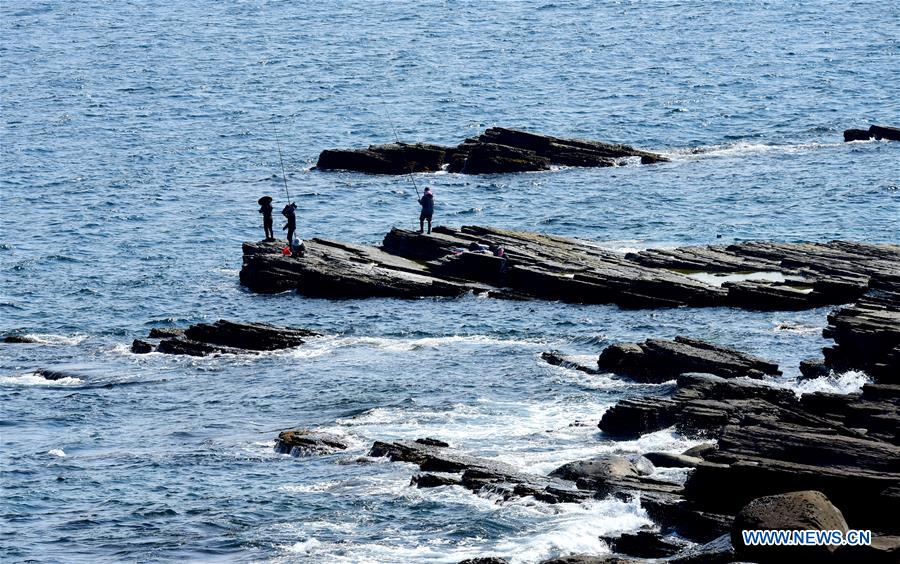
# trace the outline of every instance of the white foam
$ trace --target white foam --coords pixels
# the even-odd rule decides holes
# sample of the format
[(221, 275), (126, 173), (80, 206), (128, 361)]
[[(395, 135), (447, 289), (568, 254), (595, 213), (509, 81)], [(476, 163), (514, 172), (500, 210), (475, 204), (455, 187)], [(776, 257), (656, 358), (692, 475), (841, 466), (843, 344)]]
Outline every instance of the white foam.
[(789, 321), (785, 322), (776, 323), (773, 330), (775, 332), (783, 332), (799, 334), (801, 335), (816, 334), (822, 332), (822, 326), (811, 325)]
[(861, 371), (850, 371), (839, 374), (832, 372), (827, 376), (811, 379), (807, 379), (783, 383), (782, 386), (791, 389), (799, 396), (810, 393), (819, 392), (823, 392), (843, 394), (848, 394), (859, 392), (864, 384), (871, 383), (872, 379), (865, 373)]
[(70, 346), (77, 345), (84, 341), (88, 336), (84, 334), (65, 335), (51, 334), (28, 333), (21, 336), (39, 344), (54, 345), (63, 345)]
[(758, 143), (740, 141), (735, 143), (704, 146), (693, 148), (674, 149), (660, 153), (671, 160), (682, 161), (691, 161), (710, 158), (741, 156), (750, 154), (779, 153), (797, 153), (806, 152), (829, 148), (836, 148), (845, 145), (843, 142), (829, 143), (814, 142), (794, 144), (780, 144)]
[(66, 377), (56, 380), (49, 380), (36, 373), (24, 373), (24, 374), (13, 376), (4, 376), (0, 377), (0, 385), (27, 386), (58, 386), (63, 387), (83, 384), (84, 381), (75, 377)]
[(47, 452), (47, 454), (54, 456), (63, 458), (67, 456), (63, 449), (53, 449)]

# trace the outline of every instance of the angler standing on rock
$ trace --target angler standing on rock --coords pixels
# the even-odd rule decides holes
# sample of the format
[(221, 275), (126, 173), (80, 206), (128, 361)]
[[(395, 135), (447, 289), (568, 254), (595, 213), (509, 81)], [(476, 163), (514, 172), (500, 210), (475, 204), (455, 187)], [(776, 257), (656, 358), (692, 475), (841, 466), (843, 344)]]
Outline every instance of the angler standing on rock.
[(297, 207), (296, 203), (291, 202), (284, 207), (281, 213), (287, 218), (287, 222), (282, 229), (287, 231), (287, 240), (289, 246), (292, 243), (295, 230), (296, 230), (296, 211)]
[(260, 206), (259, 213), (263, 215), (263, 222), (265, 234), (265, 241), (274, 241), (273, 221), (272, 212), (273, 214), (272, 198), (269, 196), (264, 196), (257, 201)]
[(420, 227), (419, 234), (423, 233), (424, 229), (424, 223), (427, 219), (428, 225), (427, 233), (431, 234), (432, 221), (434, 206), (434, 196), (431, 187), (426, 187), (422, 196), (418, 201), (422, 208), (420, 215)]

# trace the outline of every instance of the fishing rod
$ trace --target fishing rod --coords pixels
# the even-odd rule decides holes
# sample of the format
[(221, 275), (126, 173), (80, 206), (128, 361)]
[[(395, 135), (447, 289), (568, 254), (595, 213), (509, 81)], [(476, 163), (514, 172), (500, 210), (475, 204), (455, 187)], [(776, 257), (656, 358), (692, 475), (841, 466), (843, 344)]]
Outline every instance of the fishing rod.
[(278, 150), (279, 158), (282, 171), (282, 177), (286, 194), (287, 199), (287, 203), (290, 205), (291, 201), (286, 180), (286, 176), (282, 153), (280, 145), (280, 142), (277, 131), (273, 129)]
[(409, 166), (409, 169), (407, 174), (413, 185), (417, 195), (417, 198), (421, 198), (418, 188), (413, 175), (413, 166), (406, 153), (405, 145), (400, 140), (395, 127), (392, 119), (388, 115), (388, 120), (391, 126), (396, 142), (400, 146), (403, 153), (404, 158)]

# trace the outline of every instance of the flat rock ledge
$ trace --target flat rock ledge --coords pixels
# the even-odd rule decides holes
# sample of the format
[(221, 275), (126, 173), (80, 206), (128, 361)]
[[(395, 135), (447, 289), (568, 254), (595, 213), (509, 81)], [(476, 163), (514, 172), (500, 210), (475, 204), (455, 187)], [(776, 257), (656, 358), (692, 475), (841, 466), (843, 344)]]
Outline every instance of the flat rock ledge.
[(331, 149), (321, 152), (316, 166), (317, 170), (347, 170), (375, 174), (405, 174), (411, 172), (434, 172), (445, 169), (452, 173), (475, 174), (505, 173), (548, 170), (551, 165), (589, 167), (615, 166), (627, 158), (639, 158), (641, 163), (646, 164), (667, 161), (664, 156), (623, 145), (575, 139), (567, 139), (493, 126), (477, 137), (468, 139), (455, 147), (421, 143), (412, 144), (396, 143), (381, 145), (372, 145), (365, 149)]
[[(610, 303), (625, 307), (727, 306), (771, 310), (796, 310), (853, 302), (878, 283), (900, 287), (900, 246), (843, 242), (797, 244), (753, 242), (724, 246), (687, 247), (671, 250), (651, 250), (625, 255), (604, 249), (594, 242), (558, 236), (467, 225), (459, 229), (437, 227), (430, 236), (395, 228), (386, 235), (380, 247), (357, 245), (317, 238), (307, 242), (303, 257), (284, 257), (281, 252), (282, 242), (244, 243), (240, 282), (253, 292), (272, 293), (294, 290), (311, 297), (338, 298), (392, 297), (396, 298), (453, 297), (472, 292), (508, 299), (541, 299), (580, 303)], [(468, 250), (473, 243), (504, 248), (506, 258)]]
[(154, 352), (177, 355), (204, 356), (215, 354), (242, 354), (285, 349), (302, 345), (310, 337), (321, 336), (316, 332), (305, 329), (279, 327), (260, 323), (242, 323), (224, 320), (220, 320), (212, 324), (203, 323), (193, 325), (184, 330), (167, 328), (151, 329), (148, 339), (159, 339), (158, 343), (142, 340), (134, 340), (131, 351), (139, 355)]

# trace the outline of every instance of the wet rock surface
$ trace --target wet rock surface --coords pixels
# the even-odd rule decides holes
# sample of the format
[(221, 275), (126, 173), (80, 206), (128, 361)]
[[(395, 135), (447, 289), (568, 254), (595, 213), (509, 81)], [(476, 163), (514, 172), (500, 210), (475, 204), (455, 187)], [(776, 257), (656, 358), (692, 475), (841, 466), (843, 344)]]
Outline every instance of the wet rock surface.
[(212, 324), (203, 323), (194, 325), (184, 330), (163, 329), (163, 330), (151, 329), (149, 338), (161, 338), (160, 342), (156, 345), (144, 340), (134, 340), (131, 351), (139, 355), (154, 352), (177, 355), (204, 356), (212, 354), (236, 354), (278, 350), (300, 346), (310, 337), (320, 336), (319, 333), (305, 329), (279, 327), (258, 323), (242, 323), (224, 320), (220, 320)]
[[(281, 252), (282, 242), (244, 243), (241, 283), (253, 292), (274, 293), (293, 290), (311, 297), (340, 298), (457, 296), (470, 292), (485, 293), (498, 298), (556, 300), (575, 303), (610, 303), (629, 308), (693, 306), (729, 306), (754, 309), (802, 309), (853, 302), (874, 287), (895, 283), (900, 266), (900, 246), (838, 242), (815, 244), (792, 244), (753, 242), (727, 246), (692, 247), (670, 250), (651, 250), (625, 255), (604, 249), (594, 242), (534, 233), (465, 225), (459, 229), (436, 227), (430, 236), (395, 228), (386, 235), (380, 248), (319, 239), (307, 240), (304, 257), (284, 257)], [(504, 248), (505, 258), (468, 250), (474, 244)], [(715, 275), (731, 277), (718, 283)]]
[(348, 444), (343, 438), (330, 433), (307, 429), (298, 428), (282, 431), (278, 436), (274, 449), (278, 453), (294, 456), (306, 456), (324, 454), (330, 454), (348, 448)]
[(658, 154), (639, 150), (623, 145), (576, 139), (567, 139), (494, 126), (475, 138), (467, 139), (455, 148), (421, 143), (411, 144), (399, 143), (369, 146), (365, 149), (328, 149), (320, 154), (316, 167), (320, 170), (347, 170), (375, 174), (405, 174), (409, 172), (435, 172), (446, 166), (450, 172), (472, 174), (506, 173), (548, 170), (551, 165), (588, 167), (615, 166), (622, 159), (630, 157), (639, 158), (644, 165), (668, 160)]

